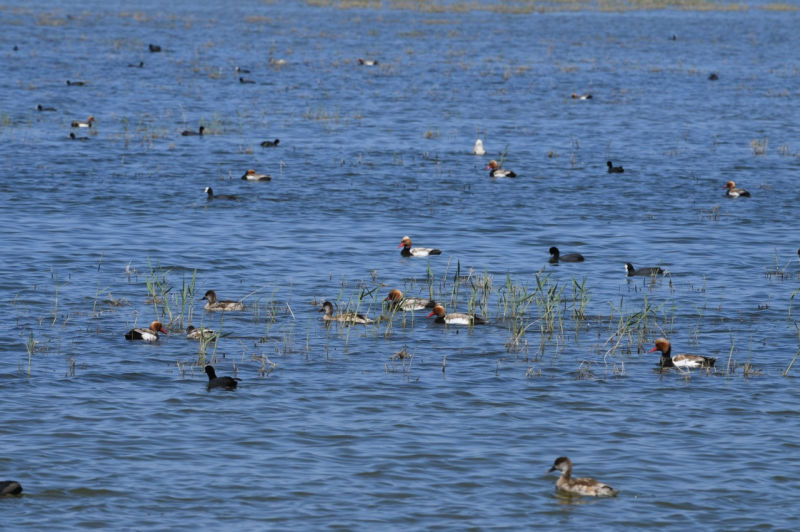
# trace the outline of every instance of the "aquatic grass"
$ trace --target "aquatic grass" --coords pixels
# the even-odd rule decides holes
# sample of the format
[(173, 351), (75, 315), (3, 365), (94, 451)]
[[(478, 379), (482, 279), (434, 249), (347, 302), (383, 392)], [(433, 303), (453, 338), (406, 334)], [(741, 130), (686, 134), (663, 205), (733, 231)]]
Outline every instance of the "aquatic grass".
[[(791, 369), (796, 361), (800, 355), (800, 346), (791, 360), (786, 368), (782, 373), (784, 377), (788, 376)], [(795, 325), (797, 331), (799, 344), (800, 342), (800, 327), (795, 323)]]
[(33, 353), (37, 350), (36, 349), (38, 342), (34, 337), (33, 332), (31, 331), (26, 342), (27, 358), (27, 376), (30, 380), (31, 374)]

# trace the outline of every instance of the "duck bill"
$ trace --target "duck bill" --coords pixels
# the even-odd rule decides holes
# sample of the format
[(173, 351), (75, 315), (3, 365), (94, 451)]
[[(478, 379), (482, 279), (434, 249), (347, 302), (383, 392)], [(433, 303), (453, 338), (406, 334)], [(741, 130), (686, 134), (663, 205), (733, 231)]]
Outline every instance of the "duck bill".
[(658, 348), (657, 347), (653, 347), (652, 349), (648, 351), (648, 353), (652, 353), (658, 350)]
[(404, 247), (405, 245), (405, 244), (401, 242), (397, 247), (398, 249)]
[(431, 317), (435, 315), (435, 313), (436, 312), (432, 311), (425, 317)]

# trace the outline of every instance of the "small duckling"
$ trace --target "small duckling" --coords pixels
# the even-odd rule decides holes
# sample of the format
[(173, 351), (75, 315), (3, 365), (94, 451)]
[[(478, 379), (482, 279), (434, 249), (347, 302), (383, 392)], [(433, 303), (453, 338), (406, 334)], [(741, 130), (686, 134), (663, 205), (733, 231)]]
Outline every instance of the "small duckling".
[(606, 497), (615, 496), (620, 492), (608, 485), (592, 478), (587, 477), (583, 478), (572, 478), (572, 463), (568, 457), (560, 457), (555, 460), (553, 465), (548, 472), (557, 471), (561, 471), (561, 475), (556, 483), (556, 489), (569, 494), (600, 497)]

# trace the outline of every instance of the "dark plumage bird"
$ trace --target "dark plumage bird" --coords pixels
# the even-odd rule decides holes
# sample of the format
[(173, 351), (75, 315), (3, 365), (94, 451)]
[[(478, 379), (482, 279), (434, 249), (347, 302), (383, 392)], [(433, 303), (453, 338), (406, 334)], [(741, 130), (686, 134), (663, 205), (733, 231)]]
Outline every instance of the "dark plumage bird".
[(220, 194), (222, 195), (215, 195), (211, 187), (205, 187), (205, 191), (207, 195), (207, 200), (219, 199), (224, 200), (236, 200), (238, 199), (236, 195)]
[(139, 64), (129, 64), (126, 66), (133, 68), (141, 68), (144, 66), (144, 62), (140, 60)]
[(89, 139), (89, 137), (85, 136), (81, 137), (75, 136), (77, 135), (73, 132), (72, 131), (69, 135), (69, 138), (72, 140), (88, 141)]
[(182, 131), (181, 135), (184, 136), (203, 136), (205, 127), (201, 125), (198, 129), (198, 131), (186, 130)]
[(151, 53), (155, 53), (163, 51), (160, 45), (156, 45), (151, 43), (151, 44), (148, 45), (148, 48)]
[(255, 84), (255, 81), (248, 79), (247, 79), (243, 77), (239, 77), (239, 80), (241, 84)]
[(69, 86), (84, 86), (86, 82), (82, 81), (75, 81), (67, 80), (66, 83)]
[(621, 166), (613, 166), (613, 164), (611, 160), (607, 161), (608, 173), (624, 173), (624, 168)]
[(718, 74), (716, 73), (711, 73), (708, 78), (709, 80), (714, 81), (718, 80), (719, 78)]
[(209, 379), (207, 387), (209, 390), (213, 388), (223, 388), (229, 390), (235, 389), (238, 385), (238, 379), (228, 376), (217, 377), (213, 366), (208, 365), (204, 367)]
[(19, 495), (24, 490), (19, 482), (6, 480), (7, 481), (0, 481), (0, 496), (15, 495)]
[(550, 263), (567, 262), (583, 262), (585, 259), (581, 254), (577, 253), (569, 253), (561, 255), (557, 247), (552, 246), (549, 250), (551, 256), (549, 260)]
[(627, 276), (646, 276), (646, 277), (664, 274), (664, 270), (659, 267), (647, 267), (636, 269), (634, 267), (631, 263), (626, 263), (625, 265)]
[(52, 107), (45, 107), (40, 104), (38, 104), (37, 107), (37, 111), (41, 111), (39, 112), (46, 111), (56, 111), (56, 108)]
[(270, 141), (268, 140), (261, 142), (260, 146), (265, 147), (277, 147), (280, 141), (277, 137), (274, 141)]

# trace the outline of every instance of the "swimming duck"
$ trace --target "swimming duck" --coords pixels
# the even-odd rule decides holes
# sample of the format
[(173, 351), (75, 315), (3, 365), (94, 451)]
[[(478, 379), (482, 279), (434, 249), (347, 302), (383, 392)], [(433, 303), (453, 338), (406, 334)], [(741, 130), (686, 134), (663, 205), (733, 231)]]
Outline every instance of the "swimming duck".
[(472, 154), (481, 156), (486, 154), (486, 151), (484, 147), (481, 139), (477, 139), (475, 142)]
[(45, 111), (52, 112), (57, 110), (56, 108), (52, 107), (45, 107), (40, 104), (38, 104), (37, 107), (37, 111), (41, 112)]
[(612, 161), (608, 160), (607, 163), (608, 170), (606, 171), (609, 173), (624, 173), (624, 168), (621, 166), (613, 166), (613, 165)]
[(744, 197), (751, 197), (751, 194), (746, 190), (736, 187), (734, 181), (728, 181), (723, 188), (727, 189), (726, 196), (731, 198)]
[(72, 140), (88, 141), (89, 139), (90, 138), (86, 136), (80, 137), (76, 136), (74, 132), (70, 132), (69, 137)]
[(392, 289), (384, 300), (389, 302), (388, 306), (394, 310), (412, 311), (435, 307), (436, 303), (432, 300), (423, 298), (410, 297), (406, 298), (401, 291), (397, 289)]
[(74, 128), (91, 128), (93, 123), (95, 122), (95, 118), (93, 116), (89, 116), (86, 122), (75, 120), (71, 122), (71, 127)]
[(251, 73), (251, 70), (242, 68), (238, 66), (235, 67), (235, 72), (238, 73), (242, 73), (247, 74)]
[(627, 276), (651, 276), (660, 275), (664, 274), (664, 270), (659, 267), (648, 267), (636, 269), (634, 267), (631, 263), (626, 263), (625, 266)]
[(484, 324), (487, 322), (481, 317), (476, 315), (464, 313), (451, 313), (447, 314), (444, 307), (441, 305), (436, 305), (427, 317), (437, 316), (434, 321), (436, 323), (444, 323), (450, 325), (471, 325)]
[(360, 65), (367, 66), (374, 66), (378, 65), (378, 60), (371, 59), (365, 60), (363, 58), (359, 58), (358, 61)]
[(214, 290), (208, 290), (201, 299), (207, 301), (204, 307), (205, 310), (210, 311), (241, 311), (245, 309), (244, 304), (240, 301), (225, 300), (221, 301), (217, 301), (217, 297)]
[(182, 131), (181, 135), (184, 136), (202, 136), (204, 133), (204, 126), (200, 125), (202, 126), (199, 126), (198, 131), (188, 130), (186, 130)]
[(361, 324), (371, 324), (375, 321), (355, 312), (346, 312), (337, 314), (333, 314), (333, 304), (326, 300), (319, 311), (325, 313), (323, 319), (327, 321), (336, 321)]
[(585, 100), (592, 99), (592, 95), (587, 93), (583, 94), (572, 93), (570, 98), (574, 99)]
[(404, 236), (397, 248), (403, 248), (401, 251), (401, 255), (405, 257), (420, 257), (432, 255), (441, 255), (441, 250), (433, 248), (412, 248), (412, 242), (410, 236)]
[(585, 259), (581, 254), (577, 253), (569, 253), (561, 255), (557, 247), (552, 246), (549, 250), (551, 256), (549, 260), (550, 263), (567, 262), (583, 262)]
[(0, 481), (0, 497), (4, 496), (13, 495), (19, 495), (23, 491), (22, 487), (20, 483), (16, 481), (7, 480), (5, 481)]
[(204, 191), (207, 195), (207, 200), (210, 201), (214, 199), (229, 200), (238, 200), (238, 197), (235, 195), (226, 195), (228, 194), (215, 195), (211, 187), (206, 187)]
[(196, 328), (190, 324), (186, 330), (186, 338), (192, 340), (210, 340), (214, 338), (216, 334), (213, 330), (206, 328)]
[(708, 78), (709, 80), (714, 81), (718, 80), (719, 78), (718, 74), (713, 72), (708, 76)]
[(131, 68), (141, 68), (144, 66), (144, 62), (140, 60), (139, 64), (128, 64), (127, 66)]
[(274, 141), (270, 141), (268, 140), (261, 142), (260, 146), (265, 147), (277, 147), (280, 141), (277, 137)]
[(508, 170), (500, 168), (500, 167), (496, 160), (491, 160), (488, 164), (486, 168), (490, 170), (489, 177), (497, 178), (501, 178), (506, 177), (513, 178), (517, 176), (513, 171)]
[(77, 80), (75, 81), (67, 80), (66, 83), (69, 86), (83, 86), (85, 85), (85, 81), (81, 81)]
[(153, 321), (150, 325), (148, 329), (140, 328), (135, 328), (129, 331), (125, 335), (126, 340), (141, 340), (147, 342), (154, 342), (158, 340), (158, 331), (164, 334), (168, 334), (166, 330), (163, 327), (162, 323), (158, 321)]
[(256, 181), (270, 181), (272, 177), (266, 174), (261, 174), (257, 173), (254, 169), (248, 169), (242, 177), (241, 180)]
[(673, 357), (671, 355), (671, 344), (666, 338), (658, 338), (655, 342), (655, 346), (647, 353), (652, 353), (657, 351), (661, 352), (661, 358), (659, 363), (662, 368), (668, 368), (672, 367), (683, 368), (710, 368), (715, 366), (716, 358), (699, 355), (683, 354), (679, 354)]
[(242, 84), (254, 84), (257, 83), (253, 80), (244, 78), (245, 77), (239, 77), (239, 82)]
[(149, 43), (148, 48), (151, 53), (155, 53), (163, 51), (160, 45), (150, 44)]
[(556, 489), (571, 494), (587, 496), (604, 497), (616, 496), (619, 492), (610, 486), (595, 479), (587, 477), (583, 478), (572, 478), (572, 463), (568, 457), (560, 457), (555, 460), (553, 465), (547, 472), (560, 471), (561, 475), (556, 482)]
[(228, 376), (217, 377), (215, 370), (211, 365), (205, 366), (205, 371), (209, 379), (207, 386), (208, 390), (215, 388), (223, 388), (229, 390), (235, 389), (238, 385), (239, 379)]

